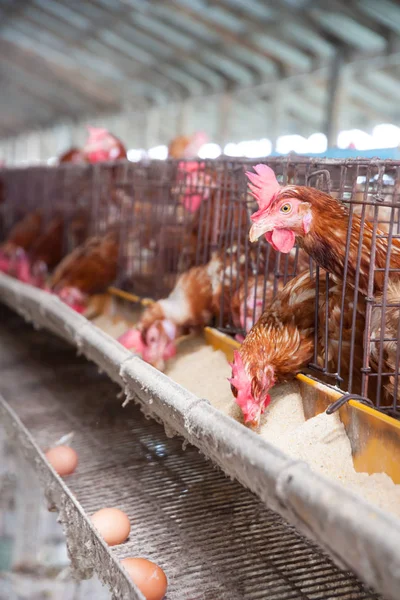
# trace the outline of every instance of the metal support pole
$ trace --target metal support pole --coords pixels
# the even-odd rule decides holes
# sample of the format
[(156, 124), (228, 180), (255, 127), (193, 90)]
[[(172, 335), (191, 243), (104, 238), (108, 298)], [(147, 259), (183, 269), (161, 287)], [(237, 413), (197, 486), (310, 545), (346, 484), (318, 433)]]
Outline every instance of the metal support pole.
[(272, 150), (276, 152), (277, 139), (283, 132), (285, 117), (285, 99), (287, 91), (287, 87), (284, 82), (280, 82), (275, 88), (274, 92), (269, 105), (270, 118), (269, 119), (269, 129), (267, 137), (271, 140), (272, 146)]
[(343, 48), (339, 47), (336, 52), (332, 62), (330, 73), (328, 77), (328, 96), (326, 110), (326, 120), (324, 128), (324, 133), (326, 134), (328, 142), (328, 147), (332, 147), (336, 145), (340, 124), (340, 114), (342, 103), (343, 81), (343, 66), (345, 58), (345, 52)]
[(188, 133), (193, 133), (190, 124), (191, 122), (192, 106), (189, 100), (187, 99), (181, 101), (178, 109), (177, 122), (177, 132), (181, 135), (188, 135)]
[(219, 106), (218, 115), (217, 137), (217, 141), (224, 149), (225, 144), (229, 142), (230, 126), (230, 118), (232, 106), (232, 96), (228, 93), (224, 93), (221, 97)]

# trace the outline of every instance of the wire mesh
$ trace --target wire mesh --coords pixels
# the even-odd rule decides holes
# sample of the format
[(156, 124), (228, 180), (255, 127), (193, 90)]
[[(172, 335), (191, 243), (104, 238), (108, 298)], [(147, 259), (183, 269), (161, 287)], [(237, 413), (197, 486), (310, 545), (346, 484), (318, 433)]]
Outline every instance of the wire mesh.
[[(290, 157), (269, 159), (267, 163), (274, 169), (279, 183), (317, 188), (344, 204), (348, 210), (348, 230), (341, 248), (334, 248), (341, 261), (341, 274), (334, 277), (313, 263), (303, 249), (296, 247), (288, 254), (277, 253), (264, 238), (252, 245), (249, 241), (250, 216), (258, 207), (248, 192), (246, 173), (256, 161), (236, 159), (181, 161), (174, 160), (132, 163), (126, 161), (88, 165), (62, 165), (58, 167), (34, 167), (1, 171), (2, 192), (5, 200), (0, 206), (3, 230), (6, 234), (25, 215), (39, 209), (43, 219), (42, 232), (51, 230), (57, 218), (63, 222), (62, 254), (67, 253), (91, 235), (102, 236), (111, 229), (118, 229), (120, 237), (117, 286), (143, 297), (162, 298), (171, 291), (181, 273), (196, 265), (205, 265), (216, 253), (222, 262), (218, 308), (214, 324), (222, 331), (241, 339), (288, 281), (309, 268), (316, 276), (314, 357), (309, 367), (317, 378), (337, 386), (345, 391), (368, 397), (381, 409), (392, 414), (399, 414), (399, 381), (400, 289), (397, 284), (400, 270), (400, 163), (392, 161), (364, 160), (324, 160)], [(327, 224), (326, 241), (330, 236), (332, 224)], [(344, 285), (332, 294), (338, 280)]]
[[(47, 448), (67, 432), (74, 431), (73, 445), (79, 456), (79, 469), (67, 479), (68, 493), (74, 496), (87, 516), (106, 506), (117, 506), (129, 516), (132, 526), (130, 537), (126, 542), (111, 549), (116, 561), (129, 556), (144, 556), (159, 564), (166, 572), (169, 582), (167, 598), (171, 600), (263, 600), (378, 600), (380, 596), (366, 587), (350, 573), (339, 570), (329, 558), (301, 536), (277, 514), (269, 510), (252, 494), (238, 483), (226, 477), (189, 444), (183, 450), (181, 437), (167, 437), (161, 424), (148, 420), (132, 402), (122, 410), (115, 397), (119, 390), (106, 376), (99, 375), (95, 366), (76, 354), (73, 348), (45, 331), (36, 331), (7, 309), (0, 309), (3, 313), (0, 323), (0, 366), (2, 373), (0, 391), (29, 430), (41, 448)], [(104, 580), (110, 578), (110, 571), (101, 562), (101, 555), (96, 545), (87, 543), (75, 552), (93, 553)], [(77, 535), (75, 521), (68, 530), (71, 537)], [(21, 363), (24, 363), (24, 377), (20, 377)]]

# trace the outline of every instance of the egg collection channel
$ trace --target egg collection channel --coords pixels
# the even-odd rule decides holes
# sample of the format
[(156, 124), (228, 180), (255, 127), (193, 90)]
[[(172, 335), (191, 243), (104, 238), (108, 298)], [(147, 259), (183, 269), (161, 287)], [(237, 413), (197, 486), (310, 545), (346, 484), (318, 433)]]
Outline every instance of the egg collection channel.
[[(152, 561), (142, 557), (129, 557), (121, 560), (121, 564), (129, 576), (147, 600), (162, 600), (167, 592), (168, 583), (166, 575), (162, 569)], [(92, 524), (103, 540), (110, 546), (122, 544), (129, 538), (131, 526), (128, 516), (122, 511), (115, 507), (105, 507), (95, 512), (91, 517)], [(78, 466), (78, 455), (71, 447), (64, 445), (56, 445), (46, 451), (45, 456), (52, 467), (60, 477), (65, 477), (74, 473)]]

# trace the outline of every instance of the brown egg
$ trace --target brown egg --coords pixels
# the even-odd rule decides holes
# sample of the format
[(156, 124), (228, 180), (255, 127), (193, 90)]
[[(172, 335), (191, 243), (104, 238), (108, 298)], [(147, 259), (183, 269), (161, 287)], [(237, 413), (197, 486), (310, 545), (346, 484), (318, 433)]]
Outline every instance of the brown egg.
[(121, 563), (128, 573), (133, 581), (145, 597), (148, 600), (162, 600), (166, 594), (168, 582), (164, 571), (157, 565), (151, 561), (143, 558), (126, 558), (121, 561)]
[(110, 546), (121, 544), (129, 537), (130, 531), (130, 522), (128, 516), (120, 510), (116, 508), (103, 508), (92, 515), (91, 520), (94, 526), (101, 535), (106, 543)]
[(57, 446), (52, 448), (45, 453), (47, 459), (57, 473), (61, 476), (69, 475), (73, 473), (77, 467), (78, 461), (78, 456), (76, 452), (71, 448), (67, 446)]

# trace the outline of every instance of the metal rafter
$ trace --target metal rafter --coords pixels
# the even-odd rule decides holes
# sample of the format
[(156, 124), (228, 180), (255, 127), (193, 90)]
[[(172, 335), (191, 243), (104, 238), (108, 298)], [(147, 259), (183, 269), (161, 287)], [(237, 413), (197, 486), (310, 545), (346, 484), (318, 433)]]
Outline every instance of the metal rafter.
[[(400, 46), (400, 4), (392, 0), (322, 0), (299, 3), (281, 1), (199, 0), (90, 0), (72, 3), (67, 0), (36, 0), (26, 1), (3, 0), (0, 4), (0, 70), (8, 89), (1, 97), (0, 108), (7, 121), (0, 130), (0, 136), (72, 116), (80, 120), (85, 116), (115, 113), (127, 106), (174, 103), (178, 106), (184, 99), (207, 96), (209, 106), (220, 102), (220, 95), (229, 91), (233, 102), (243, 102), (252, 109), (229, 118), (229, 127), (238, 129), (235, 119), (244, 119), (254, 130), (274, 124), (277, 100), (284, 88), (285, 115), (290, 125), (320, 128), (326, 96), (323, 88), (329, 79), (329, 64), (340, 41), (345, 55), (343, 69), (351, 79), (343, 101), (347, 123), (361, 113), (370, 121), (400, 118), (397, 107), (400, 90), (399, 74), (400, 54), (393, 54)], [(361, 36), (344, 36), (340, 29), (341, 16), (349, 19)], [(195, 123), (203, 127), (205, 112), (198, 107)], [(25, 98), (15, 102), (14, 113), (11, 98), (14, 93)], [(165, 109), (164, 115), (179, 114), (179, 108)], [(375, 53), (382, 51), (382, 56), (371, 58), (370, 40)], [(210, 108), (210, 119), (217, 113)], [(204, 99), (197, 106), (205, 106)], [(210, 131), (218, 128), (210, 124)]]

